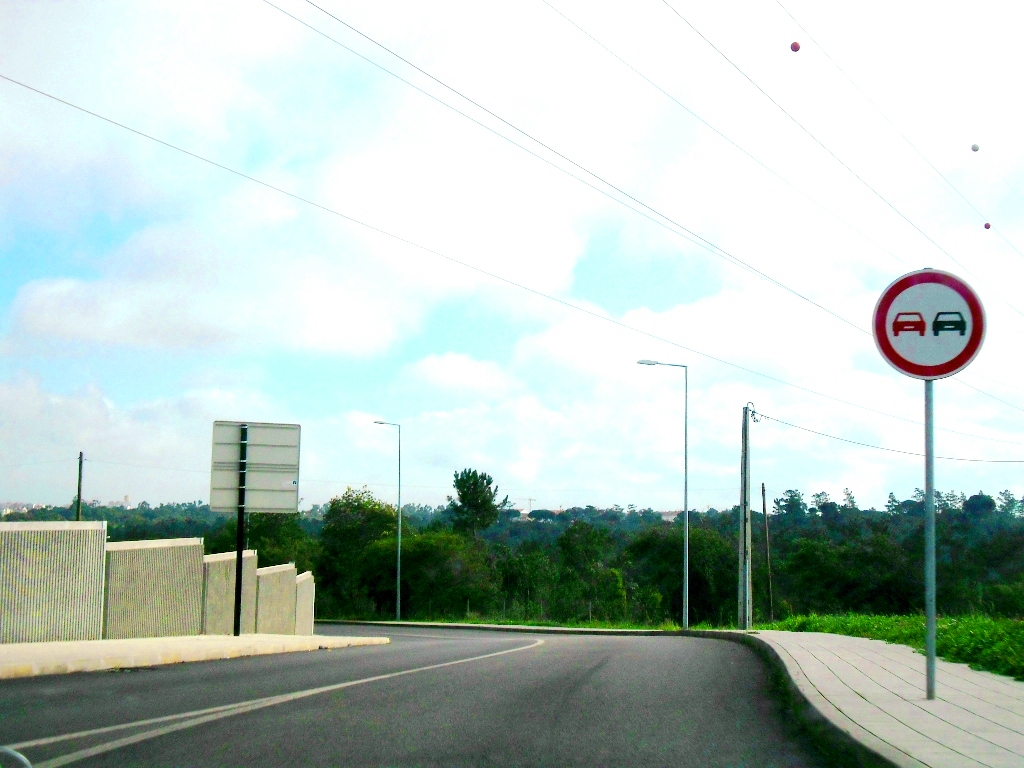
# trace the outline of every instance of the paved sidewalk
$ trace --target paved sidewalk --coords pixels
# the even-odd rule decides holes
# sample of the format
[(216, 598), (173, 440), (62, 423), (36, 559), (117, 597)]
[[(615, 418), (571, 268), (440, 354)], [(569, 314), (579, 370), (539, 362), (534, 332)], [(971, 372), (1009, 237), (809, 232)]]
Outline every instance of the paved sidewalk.
[(907, 646), (888, 644), (881, 641), (821, 633), (756, 631), (749, 633), (776, 650), (794, 682), (815, 709), (850, 736), (897, 765), (936, 768), (1021, 768), (1024, 764), (1024, 684), (1007, 677), (972, 670), (966, 665), (936, 660), (936, 700), (925, 699), (925, 657)]
[(75, 672), (153, 666), (184, 662), (226, 659), (250, 656), (390, 643), (388, 637), (349, 637), (316, 635), (308, 636), (262, 634), (234, 636), (208, 635), (134, 639), (0, 644), (0, 679)]

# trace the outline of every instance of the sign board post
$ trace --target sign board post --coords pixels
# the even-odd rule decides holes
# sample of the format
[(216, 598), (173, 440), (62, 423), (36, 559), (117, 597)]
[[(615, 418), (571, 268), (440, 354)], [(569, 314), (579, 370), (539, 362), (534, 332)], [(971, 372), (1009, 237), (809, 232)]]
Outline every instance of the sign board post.
[(300, 437), (300, 425), (290, 424), (215, 421), (213, 427), (210, 510), (216, 512), (235, 512), (237, 516), (236, 545), (236, 568), (234, 610), (234, 636), (240, 635), (243, 551), (245, 547), (245, 513), (296, 513), (298, 509)]
[(926, 695), (928, 699), (935, 699), (936, 594), (935, 563), (934, 446), (934, 380), (954, 375), (971, 363), (980, 350), (986, 331), (984, 310), (976, 293), (965, 282), (951, 274), (937, 270), (927, 269), (903, 275), (884, 290), (875, 308), (872, 329), (877, 348), (887, 362), (905, 375), (924, 380), (925, 409), (925, 541)]

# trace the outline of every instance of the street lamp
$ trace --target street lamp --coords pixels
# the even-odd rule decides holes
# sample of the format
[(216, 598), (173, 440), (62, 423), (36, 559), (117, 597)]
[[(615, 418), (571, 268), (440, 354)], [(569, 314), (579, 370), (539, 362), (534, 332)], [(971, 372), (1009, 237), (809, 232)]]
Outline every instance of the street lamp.
[(689, 621), (689, 517), (688, 494), (688, 365), (668, 363), (644, 359), (637, 362), (642, 365), (678, 367), (684, 369), (684, 557), (683, 568), (684, 572), (683, 587), (683, 618), (682, 625), (683, 629), (688, 629)]
[(396, 588), (396, 621), (401, 621), (401, 591), (400, 587), (401, 579), (401, 542), (402, 520), (401, 491), (401, 424), (377, 420), (373, 422), (379, 425), (396, 426), (398, 431), (398, 493), (397, 516), (397, 565)]

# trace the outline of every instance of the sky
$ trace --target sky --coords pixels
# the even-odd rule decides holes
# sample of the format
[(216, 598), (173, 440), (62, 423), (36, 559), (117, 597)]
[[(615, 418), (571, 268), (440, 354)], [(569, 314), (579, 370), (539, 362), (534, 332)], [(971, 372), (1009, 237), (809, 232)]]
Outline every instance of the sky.
[[(838, 501), (847, 487), (865, 508), (923, 485), (923, 385), (885, 364), (870, 335), (871, 314), (883, 288), (905, 273), (930, 266), (960, 275), (982, 296), (989, 326), (983, 349), (967, 370), (936, 383), (936, 445), (937, 461), (936, 486), (944, 490), (1024, 493), (1024, 365), (1017, 341), (1024, 330), (1024, 103), (1020, 99), (1022, 5), (1008, 2), (823, 4), (806, 0), (438, 3), (271, 0), (161, 3), (0, 1), (0, 218), (0, 499), (65, 505), (75, 494), (78, 451), (85, 453), (84, 498), (159, 502), (209, 499), (211, 424), (217, 419), (297, 423), (302, 427), (300, 491), (304, 508), (363, 485), (390, 502), (397, 493), (397, 433), (375, 419), (402, 424), (402, 502), (443, 504), (455, 472), (468, 467), (488, 472), (519, 509), (633, 505), (667, 511), (683, 508), (685, 430), (690, 508), (730, 507), (738, 502), (742, 408), (748, 403), (767, 417), (750, 426), (753, 493), (825, 492)], [(688, 369), (636, 365), (640, 358), (687, 365)]]

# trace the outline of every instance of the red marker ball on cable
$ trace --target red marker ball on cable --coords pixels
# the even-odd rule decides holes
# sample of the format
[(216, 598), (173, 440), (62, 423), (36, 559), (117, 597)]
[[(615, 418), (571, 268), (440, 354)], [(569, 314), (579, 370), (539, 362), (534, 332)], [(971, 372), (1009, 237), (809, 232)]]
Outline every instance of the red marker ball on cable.
[(990, 229), (991, 225), (987, 221), (984, 225), (985, 230), (986, 229)]
[(796, 52), (800, 51), (800, 44), (797, 42), (793, 42), (790, 47), (791, 47), (791, 51)]

